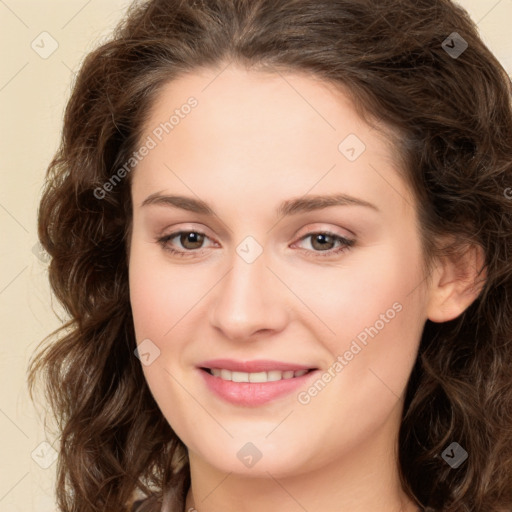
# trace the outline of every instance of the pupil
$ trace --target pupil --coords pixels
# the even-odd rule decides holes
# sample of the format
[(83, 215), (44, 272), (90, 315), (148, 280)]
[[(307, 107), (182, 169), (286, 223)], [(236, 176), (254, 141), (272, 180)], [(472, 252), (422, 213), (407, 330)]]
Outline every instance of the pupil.
[(325, 240), (331, 238), (331, 236), (329, 235), (323, 234), (319, 234), (314, 238), (315, 242), (319, 243), (320, 248), (326, 249), (325, 248), (325, 244), (327, 243), (328, 245), (329, 241), (330, 240)]
[[(193, 232), (189, 232), (182, 235), (182, 239), (181, 241), (184, 247), (193, 248), (197, 248), (201, 245), (202, 241), (201, 237), (202, 236), (197, 233)], [(188, 246), (187, 244), (191, 244), (193, 247)]]

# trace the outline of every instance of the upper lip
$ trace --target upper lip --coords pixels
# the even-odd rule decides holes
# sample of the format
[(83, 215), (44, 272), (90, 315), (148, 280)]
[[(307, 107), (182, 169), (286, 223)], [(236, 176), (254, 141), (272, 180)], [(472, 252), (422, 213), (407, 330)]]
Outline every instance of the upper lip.
[(225, 369), (233, 371), (246, 372), (248, 373), (268, 371), (293, 371), (315, 369), (314, 367), (300, 364), (269, 360), (240, 361), (229, 359), (215, 359), (202, 362), (198, 365), (199, 368), (218, 369)]

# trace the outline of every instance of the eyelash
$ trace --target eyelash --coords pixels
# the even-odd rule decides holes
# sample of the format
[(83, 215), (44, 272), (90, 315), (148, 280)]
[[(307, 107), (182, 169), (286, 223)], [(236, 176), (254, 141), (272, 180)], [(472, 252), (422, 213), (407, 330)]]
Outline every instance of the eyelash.
[[(355, 244), (355, 240), (349, 239), (346, 238), (328, 231), (315, 231), (307, 234), (300, 238), (299, 241), (306, 239), (315, 235), (327, 235), (333, 238), (335, 242), (340, 242), (342, 245), (336, 249), (332, 249), (324, 251), (314, 251), (303, 249), (308, 253), (318, 253), (313, 257), (331, 257), (348, 250)], [(157, 242), (167, 251), (176, 256), (183, 257), (190, 257), (195, 252), (200, 252), (202, 249), (188, 250), (177, 250), (170, 247), (168, 242), (179, 235), (193, 233), (204, 236), (208, 238), (206, 234), (199, 231), (191, 230), (184, 230), (180, 231), (177, 231), (157, 239)]]

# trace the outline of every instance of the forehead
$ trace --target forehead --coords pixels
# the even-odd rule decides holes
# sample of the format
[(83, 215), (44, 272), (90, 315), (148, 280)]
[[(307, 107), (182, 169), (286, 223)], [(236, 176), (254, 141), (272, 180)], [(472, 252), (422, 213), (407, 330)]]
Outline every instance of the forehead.
[[(200, 69), (189, 72), (169, 82), (162, 87), (151, 108), (145, 131), (151, 131), (172, 118), (172, 113), (181, 114), (178, 119), (175, 114), (172, 124), (173, 135), (192, 129), (199, 136), (203, 130), (211, 137), (202, 141), (205, 148), (210, 141), (231, 134), (240, 140), (245, 134), (257, 135), (260, 140), (266, 132), (269, 139), (286, 142), (305, 134), (332, 147), (349, 133), (355, 134), (376, 149), (382, 149), (389, 144), (392, 131), (386, 127), (384, 134), (371, 128), (359, 117), (345, 89), (340, 85), (336, 87), (313, 76), (297, 72), (271, 72), (247, 69), (231, 65), (223, 69)], [(192, 110), (187, 107), (190, 98), (194, 98), (198, 107)], [(190, 121), (182, 123), (183, 117), (190, 117)], [(183, 116), (180, 109), (188, 110)]]
[[(296, 73), (270, 73), (229, 66), (222, 69), (204, 69), (189, 73), (167, 83), (159, 92), (144, 128), (142, 139), (151, 138), (155, 146), (138, 165), (133, 177), (136, 194), (148, 194), (175, 186), (185, 190), (178, 176), (185, 176), (194, 189), (203, 192), (220, 186), (238, 195), (242, 189), (263, 193), (270, 188), (286, 188), (293, 195), (301, 195), (313, 188), (315, 193), (322, 193), (342, 182), (355, 192), (378, 196), (384, 183), (382, 174), (394, 170), (393, 180), (398, 181), (396, 151), (386, 134), (369, 127), (357, 113), (349, 97), (342, 90), (313, 77)], [(405, 184), (395, 183), (399, 188)]]

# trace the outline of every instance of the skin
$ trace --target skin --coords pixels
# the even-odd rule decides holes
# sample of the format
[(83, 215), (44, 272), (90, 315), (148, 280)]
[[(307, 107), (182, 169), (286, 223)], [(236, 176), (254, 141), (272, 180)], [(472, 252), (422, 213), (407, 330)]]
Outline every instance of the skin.
[[(394, 512), (419, 510), (400, 490), (396, 453), (404, 392), (416, 355), (425, 320), (444, 321), (456, 317), (474, 300), (477, 291), (468, 291), (467, 282), (455, 279), (455, 262), (438, 262), (429, 281), (425, 278), (415, 200), (397, 171), (396, 151), (383, 134), (363, 123), (345, 94), (309, 76), (294, 73), (274, 74), (246, 70), (232, 65), (225, 69), (195, 71), (168, 83), (159, 94), (145, 126), (142, 141), (193, 95), (199, 104), (139, 162), (132, 175), (133, 219), (129, 269), (131, 299), (137, 342), (148, 339), (161, 351), (158, 357), (142, 371), (165, 418), (188, 448), (192, 482), (185, 508), (194, 507), (200, 512), (249, 512), (265, 510), (295, 511)], [(210, 393), (195, 365), (217, 356), (241, 360), (270, 359), (299, 363), (327, 371), (366, 327), (372, 326), (397, 302), (402, 308), (307, 405), (299, 403), (295, 392), (258, 407), (235, 406)], [(372, 203), (378, 210), (359, 205), (340, 205), (279, 218), (274, 211), (281, 202), (297, 197), (341, 193)], [(141, 205), (147, 197), (155, 193), (183, 195), (208, 202), (216, 214), (209, 216), (162, 204)], [(355, 240), (354, 245), (327, 258), (311, 234), (326, 231)], [(182, 229), (205, 233), (204, 241), (195, 245), (177, 236), (166, 244), (189, 255), (180, 258), (167, 251), (157, 239)], [(356, 134), (367, 149), (352, 163), (337, 148), (348, 134)], [(249, 264), (235, 250), (248, 235), (255, 239), (264, 252)], [(249, 441), (263, 454), (253, 467), (245, 467), (236, 454)], [(324, 247), (332, 252), (340, 246), (332, 241)]]

